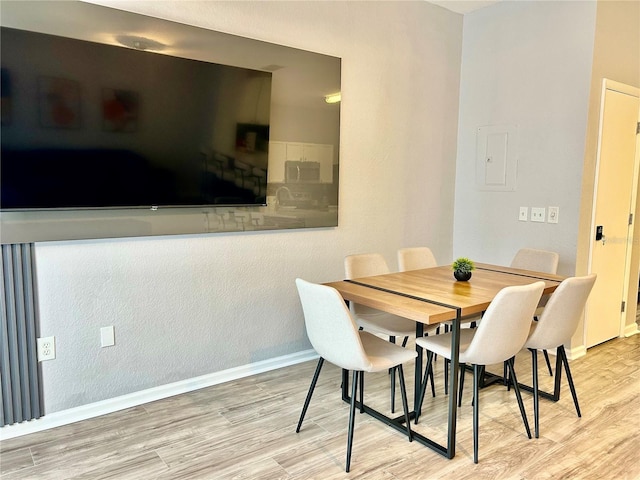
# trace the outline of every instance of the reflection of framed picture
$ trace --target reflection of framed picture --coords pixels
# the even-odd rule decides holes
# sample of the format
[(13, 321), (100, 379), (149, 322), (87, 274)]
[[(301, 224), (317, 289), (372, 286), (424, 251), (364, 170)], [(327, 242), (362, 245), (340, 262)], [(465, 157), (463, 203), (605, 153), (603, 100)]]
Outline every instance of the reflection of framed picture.
[(108, 88), (103, 88), (102, 93), (103, 129), (107, 131), (116, 132), (133, 132), (137, 130), (139, 107), (139, 98), (137, 92), (131, 91)]
[(60, 78), (43, 76), (38, 78), (39, 105), (40, 123), (42, 127), (51, 128), (77, 129), (80, 128), (81, 120), (80, 86), (78, 82), (71, 80)]

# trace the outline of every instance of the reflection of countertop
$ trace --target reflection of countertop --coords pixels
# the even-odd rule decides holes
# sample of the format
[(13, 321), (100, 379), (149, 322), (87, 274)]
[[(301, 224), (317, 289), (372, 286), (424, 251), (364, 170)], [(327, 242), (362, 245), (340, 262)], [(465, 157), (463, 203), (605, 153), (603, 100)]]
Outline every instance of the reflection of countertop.
[(333, 208), (329, 209), (319, 209), (277, 208), (273, 211), (265, 212), (264, 217), (265, 225), (290, 226), (292, 229), (298, 226), (303, 227), (312, 227), (337, 226), (337, 209)]

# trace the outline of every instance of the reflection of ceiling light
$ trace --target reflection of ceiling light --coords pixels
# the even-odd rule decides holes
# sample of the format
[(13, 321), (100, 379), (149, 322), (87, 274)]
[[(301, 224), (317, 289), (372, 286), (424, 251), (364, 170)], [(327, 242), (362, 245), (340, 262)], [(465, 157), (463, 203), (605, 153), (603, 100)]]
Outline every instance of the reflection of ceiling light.
[(325, 96), (325, 102), (329, 104), (338, 103), (341, 101), (341, 94), (339, 91), (338, 93), (330, 94)]
[(165, 49), (165, 45), (157, 41), (147, 38), (138, 36), (124, 35), (120, 35), (116, 37), (116, 41), (122, 45), (139, 50), (145, 50), (160, 51)]

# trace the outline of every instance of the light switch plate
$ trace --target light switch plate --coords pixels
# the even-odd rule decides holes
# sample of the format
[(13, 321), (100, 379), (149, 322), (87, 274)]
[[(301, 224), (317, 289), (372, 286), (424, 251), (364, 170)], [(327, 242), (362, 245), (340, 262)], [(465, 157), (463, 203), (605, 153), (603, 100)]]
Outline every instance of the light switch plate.
[(545, 222), (546, 210), (544, 207), (532, 207), (531, 210), (531, 221), (534, 222)]
[(519, 212), (519, 221), (528, 221), (528, 207), (520, 207)]
[(109, 326), (107, 327), (103, 327), (100, 329), (101, 343), (101, 347), (107, 347), (115, 345), (114, 326)]
[(558, 223), (559, 217), (559, 207), (548, 207), (548, 213), (547, 222), (550, 223)]

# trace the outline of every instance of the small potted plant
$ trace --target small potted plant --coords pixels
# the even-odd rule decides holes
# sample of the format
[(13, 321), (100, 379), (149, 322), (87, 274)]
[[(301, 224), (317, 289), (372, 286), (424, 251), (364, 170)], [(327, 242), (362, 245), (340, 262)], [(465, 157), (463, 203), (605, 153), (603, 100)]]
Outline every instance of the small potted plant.
[(454, 277), (459, 281), (467, 281), (472, 277), (472, 272), (475, 268), (473, 261), (468, 258), (464, 257), (460, 257), (453, 262), (452, 267), (454, 273)]

